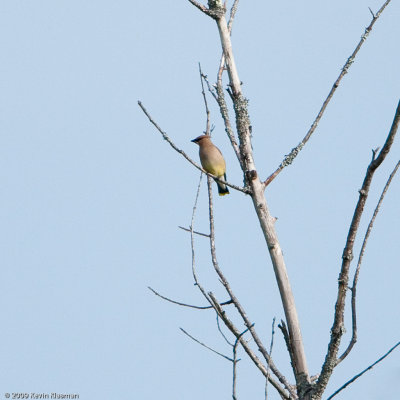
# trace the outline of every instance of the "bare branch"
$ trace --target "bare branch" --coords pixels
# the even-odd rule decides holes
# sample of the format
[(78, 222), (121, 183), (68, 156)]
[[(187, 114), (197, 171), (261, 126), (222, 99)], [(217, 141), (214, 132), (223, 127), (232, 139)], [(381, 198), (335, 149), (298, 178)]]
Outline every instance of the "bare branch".
[(199, 179), (199, 183), (197, 189), (195, 200), (193, 208), (191, 222), (190, 226), (191, 234), (191, 240), (192, 262), (192, 272), (193, 278), (197, 287), (198, 287), (200, 291), (213, 308), (215, 309), (215, 307), (213, 303), (202, 286), (199, 282), (195, 266), (195, 261), (194, 238), (194, 231), (193, 233), (195, 215), (197, 207), (197, 204), (199, 196), (202, 178), (203, 175), (201, 174)]
[(202, 90), (202, 93), (205, 106), (206, 114), (206, 130), (204, 133), (208, 135), (211, 135), (210, 128), (210, 112), (208, 106), (207, 100), (204, 88), (203, 78), (203, 74), (202, 72), (200, 62), (199, 65), (199, 72)]
[(352, 383), (360, 377), (365, 373), (370, 370), (377, 364), (381, 362), (384, 359), (393, 351), (400, 345), (400, 342), (398, 342), (386, 353), (380, 358), (372, 364), (358, 374), (356, 375), (337, 390), (331, 395), (327, 398), (327, 400), (331, 399)]
[(281, 322), (278, 326), (282, 333), (285, 341), (288, 352), (290, 357), (291, 363), (293, 370), (296, 368), (294, 366), (295, 360), (293, 349), (293, 346), (290, 340), (289, 331), (288, 333), (287, 327), (284, 321), (282, 319)]
[(347, 60), (340, 73), (333, 85), (327, 97), (323, 103), (321, 108), (305, 137), (302, 140), (296, 147), (292, 149), (290, 153), (284, 157), (284, 159), (277, 169), (264, 181), (265, 187), (273, 181), (276, 177), (284, 168), (292, 163), (316, 129), (326, 109), (342, 79), (347, 73), (350, 67), (354, 62), (355, 58), (379, 17), (391, 0), (387, 0), (375, 15), (372, 13), (373, 16), (371, 21), (365, 31), (355, 49)]
[[(179, 302), (171, 299), (167, 297), (162, 295), (150, 287), (147, 288), (151, 291), (157, 296), (165, 300), (174, 304), (190, 308), (198, 309), (200, 310), (211, 309), (214, 307), (210, 306), (198, 306), (192, 305), (185, 303)], [(221, 303), (221, 306), (225, 305), (232, 304), (232, 301), (231, 300)]]
[[(193, 232), (193, 233), (199, 235), (199, 236), (203, 236), (209, 238), (210, 236), (209, 234), (205, 234), (200, 232), (194, 231)], [(191, 232), (191, 230), (187, 228), (181, 226), (177, 226), (181, 229), (188, 232)]]
[(352, 295), (351, 301), (352, 307), (352, 337), (350, 342), (347, 348), (339, 358), (336, 363), (336, 365), (345, 359), (352, 349), (355, 344), (357, 340), (357, 329), (356, 306), (356, 292), (359, 274), (363, 258), (368, 240), (373, 227), (374, 222), (377, 216), (384, 198), (388, 190), (392, 180), (400, 166), (400, 161), (399, 161), (390, 175), (386, 183), (381, 195), (368, 226), (364, 239), (360, 252), (356, 270), (354, 275), (353, 284), (351, 289)]
[(237, 362), (241, 360), (239, 359), (238, 361), (237, 356), (237, 346), (238, 348), (240, 338), (249, 330), (247, 329), (246, 329), (237, 337), (235, 342), (233, 346), (233, 375), (232, 392), (232, 396), (233, 400), (237, 400), (236, 393), (236, 380), (237, 372), (236, 370), (237, 366)]
[(185, 158), (194, 166), (202, 172), (208, 176), (211, 177), (217, 181), (222, 183), (234, 189), (249, 195), (251, 191), (247, 188), (242, 188), (227, 182), (211, 174), (206, 171), (198, 164), (194, 161), (182, 150), (177, 147), (172, 141), (169, 137), (158, 125), (147, 111), (141, 102), (142, 101), (138, 101), (138, 104), (151, 123), (152, 123), (161, 134), (165, 140), (169, 143), (172, 148), (179, 153)]
[(162, 295), (149, 286), (148, 289), (152, 291), (155, 295), (165, 300), (174, 304), (182, 306), (191, 308), (204, 310), (207, 309), (211, 309), (214, 307), (210, 306), (197, 306), (184, 303), (176, 301)]
[[(216, 313), (216, 318), (217, 326), (218, 330), (225, 341), (226, 343), (232, 347), (235, 345), (231, 343), (223, 332), (220, 325), (219, 318), (220, 320), (218, 313)], [(232, 301), (229, 302), (232, 303)]]
[(163, 137), (163, 139), (167, 141), (173, 149), (179, 153), (185, 158), (193, 165), (201, 171), (207, 174), (201, 167), (200, 165), (199, 165), (188, 156), (187, 155), (184, 151), (178, 148), (172, 141), (169, 137), (166, 132), (164, 132), (154, 120), (143, 105), (141, 101), (138, 101), (138, 105), (142, 110), (149, 120), (161, 134)]
[(197, 339), (195, 338), (187, 332), (182, 328), (180, 328), (181, 331), (193, 340), (202, 346), (226, 359), (229, 361), (234, 362), (234, 360), (227, 356), (215, 350), (201, 342)]
[(230, 15), (228, 23), (228, 29), (231, 34), (232, 29), (233, 21), (234, 23), (234, 18), (235, 18), (238, 6), (239, 0), (235, 0), (232, 6), (230, 11)]
[(345, 303), (348, 285), (350, 264), (353, 258), (353, 249), (360, 222), (374, 173), (386, 157), (390, 150), (397, 132), (400, 120), (400, 101), (399, 101), (393, 122), (385, 143), (377, 158), (373, 158), (368, 167), (361, 190), (359, 190), (359, 197), (350, 226), (344, 251), (342, 257), (342, 264), (339, 276), (338, 294), (335, 309), (334, 322), (331, 331), (331, 338), (328, 347), (328, 351), (322, 368), (320, 377), (317, 382), (315, 390), (318, 395), (322, 394), (335, 367), (341, 338), (344, 332), (344, 313)]
[[(273, 345), (274, 341), (275, 327), (275, 322), (276, 318), (274, 316), (273, 320), (272, 325), (271, 339), (269, 353), (270, 358), (271, 360)], [(269, 399), (268, 398), (268, 377), (267, 377), (265, 385), (265, 400)], [(268, 375), (269, 377), (270, 367), (270, 362), (267, 363), (267, 369)]]
[(375, 18), (375, 14), (374, 13), (370, 7), (368, 7), (369, 10), (373, 18)]
[(204, 74), (203, 73), (203, 78), (207, 85), (208, 90), (214, 98), (217, 102), (218, 101), (217, 96), (215, 89), (216, 85), (214, 84), (212, 87), (208, 79), (208, 76)]

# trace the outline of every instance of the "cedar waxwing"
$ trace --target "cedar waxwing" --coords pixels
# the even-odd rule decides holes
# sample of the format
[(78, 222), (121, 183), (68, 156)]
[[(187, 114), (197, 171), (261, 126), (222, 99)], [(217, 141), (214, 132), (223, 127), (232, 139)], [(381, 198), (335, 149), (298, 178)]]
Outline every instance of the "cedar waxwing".
[[(209, 135), (202, 135), (198, 137), (191, 141), (199, 145), (199, 153), (201, 164), (205, 171), (213, 175), (226, 181), (226, 166), (225, 161), (220, 150), (212, 143)], [(220, 196), (224, 195), (229, 194), (228, 187), (224, 184), (216, 181), (218, 188), (218, 192)]]

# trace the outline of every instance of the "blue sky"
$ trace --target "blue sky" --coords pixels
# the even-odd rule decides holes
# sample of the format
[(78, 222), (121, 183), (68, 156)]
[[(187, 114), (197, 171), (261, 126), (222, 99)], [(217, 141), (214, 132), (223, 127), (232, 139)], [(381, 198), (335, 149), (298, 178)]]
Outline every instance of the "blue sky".
[[(224, 354), (231, 352), (217, 332), (213, 312), (189, 310), (168, 304), (148, 292), (147, 285), (175, 299), (194, 304), (205, 304), (191, 277), (190, 236), (177, 227), (189, 224), (200, 173), (165, 143), (136, 105), (139, 99), (178, 146), (196, 160), (198, 147), (189, 142), (206, 128), (197, 63), (214, 82), (221, 52), (215, 24), (187, 2), (75, 1), (39, 1), (6, 0), (0, 3), (0, 143), (0, 244), (2, 253), (0, 304), (0, 396), (7, 392), (78, 393), (81, 399), (175, 399), (231, 398), (231, 365), (181, 334), (179, 326)], [(332, 323), (338, 273), (347, 231), (372, 149), (384, 144), (400, 94), (398, 39), (400, 6), (394, 1), (381, 17), (338, 90), (316, 132), (298, 158), (269, 186), (266, 195), (272, 214), (278, 217), (277, 228), (298, 308), (310, 371), (317, 374), (324, 358)], [(267, 177), (307, 131), (338, 74), (371, 19), (368, 7), (376, 11), (382, 2), (344, 1), (328, 2), (240, 2), (232, 39), (244, 94), (249, 100), (255, 159), (260, 176)], [(358, 285), (359, 341), (350, 356), (337, 369), (326, 393), (330, 393), (389, 349), (400, 337), (398, 249), (400, 184), (398, 176), (393, 182), (370, 239)], [(215, 199), (216, 237), (219, 263), (262, 338), (269, 344), (273, 317), (284, 318), (270, 262), (250, 199), (233, 190), (230, 195)], [(398, 351), (340, 395), (340, 399), (396, 399), (392, 384), (400, 379), (400, 357)], [(361, 239), (381, 191), (400, 154), (399, 139), (376, 175), (355, 247), (358, 255)], [(216, 106), (209, 97), (215, 142), (226, 156), (228, 181), (240, 185), (243, 180)], [(238, 371), (238, 398), (263, 398), (263, 379), (242, 353)], [(222, 300), (227, 298), (212, 271), (206, 239), (196, 238), (197, 271), (204, 285)], [(277, 330), (273, 352), (276, 365), (292, 380), (284, 342)], [(206, 189), (203, 182), (195, 224), (198, 231), (208, 230)], [(350, 336), (350, 319), (347, 315), (346, 344)], [(272, 389), (269, 398), (278, 399)]]

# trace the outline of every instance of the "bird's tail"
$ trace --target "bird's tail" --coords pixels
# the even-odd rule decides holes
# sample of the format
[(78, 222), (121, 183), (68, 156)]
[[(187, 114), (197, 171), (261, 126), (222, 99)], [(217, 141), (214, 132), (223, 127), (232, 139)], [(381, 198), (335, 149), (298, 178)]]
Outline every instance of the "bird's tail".
[[(225, 184), (218, 182), (216, 182), (218, 187), (218, 192), (220, 196), (223, 196), (229, 194), (229, 190), (227, 186)], [(226, 182), (226, 174), (224, 174), (224, 179)]]

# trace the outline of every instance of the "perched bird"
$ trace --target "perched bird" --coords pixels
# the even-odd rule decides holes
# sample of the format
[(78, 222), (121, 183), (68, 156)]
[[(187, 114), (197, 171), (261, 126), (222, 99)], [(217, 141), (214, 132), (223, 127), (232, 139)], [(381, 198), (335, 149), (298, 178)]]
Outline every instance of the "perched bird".
[[(199, 145), (199, 153), (201, 164), (205, 171), (217, 177), (226, 181), (226, 166), (225, 161), (220, 150), (212, 143), (209, 135), (202, 135), (198, 137), (191, 141)], [(229, 194), (228, 187), (224, 184), (216, 181), (218, 188), (218, 192), (220, 196), (224, 195)]]

